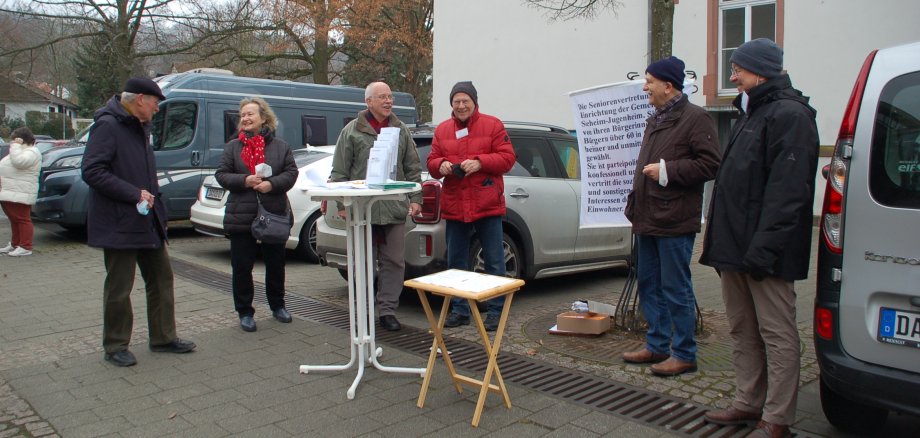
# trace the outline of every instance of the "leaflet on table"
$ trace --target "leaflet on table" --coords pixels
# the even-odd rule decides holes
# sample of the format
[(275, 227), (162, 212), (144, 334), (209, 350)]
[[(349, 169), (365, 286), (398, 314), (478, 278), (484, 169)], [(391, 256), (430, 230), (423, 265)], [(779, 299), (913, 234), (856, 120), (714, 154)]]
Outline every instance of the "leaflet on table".
[(481, 292), (505, 285), (517, 280), (513, 278), (496, 276), (477, 273), (469, 271), (454, 269), (444, 271), (414, 279), (414, 281), (471, 292)]
[(365, 181), (369, 184), (381, 184), (386, 182), (389, 174), (388, 164), (388, 148), (384, 145), (378, 145), (379, 141), (375, 141), (374, 145), (370, 150), (367, 165), (367, 171)]
[(388, 158), (389, 162), (388, 167), (389, 172), (388, 177), (391, 180), (395, 180), (397, 176), (396, 167), (397, 169), (398, 149), (400, 132), (400, 128), (394, 127), (386, 127), (381, 129), (381, 133), (377, 136), (379, 141), (381, 135), (388, 139), (390, 142), (390, 148), (388, 152)]

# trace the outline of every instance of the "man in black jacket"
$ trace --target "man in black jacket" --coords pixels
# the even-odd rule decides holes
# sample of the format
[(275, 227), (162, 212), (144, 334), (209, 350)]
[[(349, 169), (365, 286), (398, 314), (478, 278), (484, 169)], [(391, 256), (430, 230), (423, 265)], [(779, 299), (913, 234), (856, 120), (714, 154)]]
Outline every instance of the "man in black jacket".
[(113, 97), (94, 114), (94, 122), (82, 161), (82, 178), (93, 190), (90, 201), (87, 220), (88, 245), (103, 249), (106, 272), (103, 309), (104, 315), (103, 337), (104, 359), (118, 366), (133, 366), (137, 361), (128, 348), (133, 325), (133, 314), (130, 296), (135, 276), (135, 266), (140, 267), (146, 290), (150, 350), (154, 352), (189, 353), (197, 347), (194, 343), (180, 339), (175, 334), (173, 275), (166, 247), (167, 211), (159, 193), (154, 154), (149, 141), (149, 123), (158, 109), (159, 101), (165, 99), (158, 85), (148, 78), (131, 78), (126, 83), (122, 95)]
[(782, 71), (782, 49), (769, 39), (755, 39), (740, 46), (731, 57), (732, 79), (742, 93), (733, 102), (742, 111), (724, 153), (713, 191), (701, 263), (713, 267), (721, 274), (722, 292), (731, 329), (734, 368), (736, 373), (736, 395), (729, 409), (706, 412), (706, 421), (719, 424), (759, 423), (751, 436), (790, 437), (789, 426), (794, 422), (800, 365), (800, 344), (796, 321), (796, 298), (793, 281), (807, 278), (811, 246), (814, 186), (819, 146), (814, 110), (800, 91), (792, 88), (789, 76)]

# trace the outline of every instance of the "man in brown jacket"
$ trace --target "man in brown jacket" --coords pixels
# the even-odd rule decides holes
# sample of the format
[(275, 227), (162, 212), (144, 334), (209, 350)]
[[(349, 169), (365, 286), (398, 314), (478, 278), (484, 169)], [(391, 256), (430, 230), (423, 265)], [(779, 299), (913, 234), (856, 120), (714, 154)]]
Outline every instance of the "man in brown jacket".
[(652, 363), (651, 370), (655, 375), (670, 376), (696, 371), (696, 344), (694, 336), (696, 318), (695, 301), (689, 266), (695, 235), (701, 231), (702, 197), (704, 183), (714, 178), (720, 161), (720, 154), (714, 122), (705, 110), (690, 103), (682, 92), (684, 79), (684, 62), (673, 56), (648, 65), (644, 89), (649, 95), (649, 103), (656, 109), (648, 120), (625, 213), (637, 238), (638, 291), (641, 310), (649, 325), (644, 349), (623, 354), (624, 361), (631, 363)]

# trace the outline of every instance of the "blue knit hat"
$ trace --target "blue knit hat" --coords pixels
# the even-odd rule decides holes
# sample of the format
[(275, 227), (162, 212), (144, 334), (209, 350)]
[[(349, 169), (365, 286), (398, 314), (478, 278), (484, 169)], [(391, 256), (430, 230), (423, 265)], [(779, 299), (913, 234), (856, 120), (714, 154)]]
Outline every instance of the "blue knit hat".
[(685, 77), (684, 69), (686, 64), (674, 55), (670, 57), (654, 62), (648, 66), (645, 72), (660, 80), (666, 81), (672, 83), (675, 89), (682, 90)]
[(769, 79), (778, 76), (782, 73), (783, 65), (783, 49), (770, 39), (764, 38), (759, 38), (747, 42), (743, 44), (734, 51), (730, 59), (730, 62), (758, 75)]

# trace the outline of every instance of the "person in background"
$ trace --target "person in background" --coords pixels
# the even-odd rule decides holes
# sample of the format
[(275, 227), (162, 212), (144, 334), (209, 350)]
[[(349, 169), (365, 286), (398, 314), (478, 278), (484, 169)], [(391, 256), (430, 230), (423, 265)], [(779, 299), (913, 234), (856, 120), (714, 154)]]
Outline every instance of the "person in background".
[(733, 103), (742, 113), (734, 127), (715, 182), (700, 262), (719, 271), (733, 347), (733, 363), (736, 376), (736, 394), (730, 408), (706, 412), (705, 421), (727, 425), (757, 422), (757, 429), (747, 437), (790, 437), (789, 427), (795, 419), (800, 367), (800, 342), (796, 319), (796, 297), (793, 281), (808, 278), (811, 247), (813, 204), (819, 147), (815, 110), (808, 105), (808, 98), (792, 87), (790, 78), (783, 70), (783, 50), (770, 40), (761, 38), (746, 42), (731, 54), (732, 79), (741, 92)]
[(92, 190), (87, 215), (87, 229), (88, 245), (102, 249), (106, 273), (103, 289), (104, 303), (103, 347), (105, 360), (122, 367), (136, 365), (136, 358), (128, 349), (133, 328), (133, 312), (130, 296), (134, 283), (136, 268), (140, 268), (146, 290), (149, 349), (153, 352), (190, 353), (196, 348), (195, 343), (177, 338), (175, 321), (174, 278), (167, 249), (167, 211), (159, 192), (154, 152), (149, 142), (151, 121), (159, 109), (159, 102), (165, 98), (157, 84), (149, 78), (135, 77), (127, 80), (122, 93), (113, 97), (94, 114), (94, 121), (82, 160), (82, 178)]
[(28, 127), (20, 127), (13, 131), (9, 154), (0, 161), (0, 206), (5, 215), (9, 218), (11, 229), (11, 241), (4, 247), (0, 248), (0, 253), (15, 257), (32, 255), (34, 227), (30, 217), (31, 207), (37, 199), (39, 174), (41, 169), (42, 157), (40, 152), (34, 147), (35, 139)]
[(646, 83), (644, 88), (655, 111), (648, 119), (641, 148), (638, 156), (632, 190), (628, 196), (625, 212), (637, 241), (637, 276), (640, 308), (648, 324), (645, 347), (641, 350), (623, 353), (623, 361), (631, 363), (653, 363), (650, 368), (654, 375), (667, 376), (696, 371), (697, 346), (694, 337), (696, 325), (696, 307), (690, 268), (690, 261), (696, 235), (701, 229), (703, 191), (705, 182), (714, 178), (720, 159), (715, 123), (704, 109), (689, 102), (688, 96), (683, 93), (684, 62), (673, 56), (650, 64), (646, 70)]
[[(506, 274), (503, 243), (502, 217), (506, 214), (503, 175), (511, 169), (516, 159), (515, 152), (502, 122), (498, 118), (479, 112), (477, 91), (470, 81), (456, 83), (450, 92), (451, 118), (440, 123), (435, 130), (431, 151), (427, 160), (427, 167), (432, 178), (443, 178), (441, 197), (441, 213), (446, 222), (448, 269), (471, 270), (470, 253), (474, 230), (481, 245), (486, 274), (502, 276)], [(470, 324), (471, 309), (466, 299), (453, 298), (451, 302), (451, 311), (445, 322), (445, 328)], [(499, 322), (505, 299), (502, 295), (487, 302), (487, 314), (484, 324), (487, 331), (494, 331)]]
[[(400, 128), (396, 169), (396, 180), (421, 183), (421, 166), (416, 146), (407, 127), (392, 111), (394, 99), (390, 87), (384, 82), (373, 82), (366, 87), (365, 94), (367, 109), (359, 112), (356, 118), (344, 127), (338, 138), (334, 154), (330, 181), (362, 180), (366, 178), (368, 157), (374, 142), (384, 127), (396, 127)], [(416, 191), (403, 200), (382, 201), (375, 203), (372, 212), (372, 229), (374, 244), (374, 257), (378, 265), (376, 281), (376, 304), (380, 325), (387, 331), (397, 331), (402, 328), (395, 315), (403, 285), (405, 270), (405, 224), (407, 216), (417, 216), (421, 210), (421, 193)], [(339, 214), (344, 217), (344, 210), (340, 209)]]
[[(223, 225), (231, 244), (232, 285), (234, 305), (240, 319), (240, 326), (244, 331), (253, 332), (257, 330), (252, 303), (254, 298), (254, 286), (252, 272), (260, 247), (251, 232), (251, 226), (257, 214), (259, 198), (265, 209), (272, 213), (292, 215), (287, 193), (296, 182), (298, 171), (290, 146), (282, 139), (276, 136), (277, 118), (266, 101), (257, 96), (241, 100), (239, 112), (240, 116), (238, 137), (225, 145), (215, 176), (219, 184), (230, 192), (226, 203)], [(285, 243), (272, 244), (261, 242), (262, 258), (265, 264), (265, 283), (266, 297), (274, 318), (283, 323), (289, 323), (293, 320), (285, 305)], [(270, 166), (269, 172), (262, 171), (261, 163)]]

